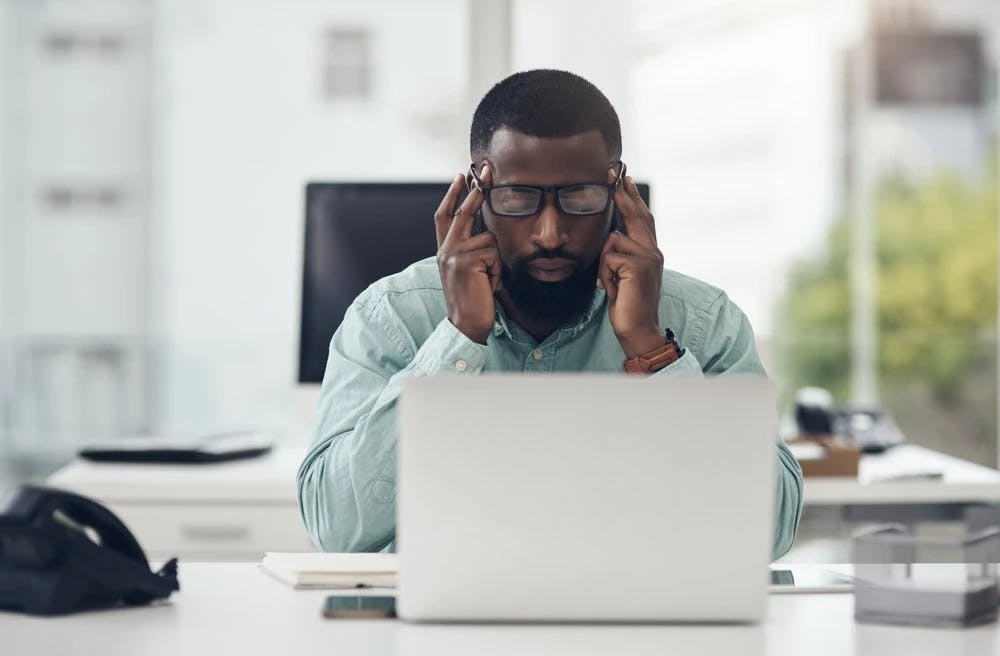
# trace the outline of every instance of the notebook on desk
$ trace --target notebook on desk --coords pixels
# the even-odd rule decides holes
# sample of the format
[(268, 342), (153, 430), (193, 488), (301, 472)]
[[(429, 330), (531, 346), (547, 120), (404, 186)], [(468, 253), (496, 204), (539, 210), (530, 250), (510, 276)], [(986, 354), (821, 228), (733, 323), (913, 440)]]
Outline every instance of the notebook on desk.
[(398, 573), (398, 563), (396, 554), (386, 553), (305, 553), (267, 552), (260, 565), (263, 571), (296, 589), (338, 589), (366, 587), (395, 587)]

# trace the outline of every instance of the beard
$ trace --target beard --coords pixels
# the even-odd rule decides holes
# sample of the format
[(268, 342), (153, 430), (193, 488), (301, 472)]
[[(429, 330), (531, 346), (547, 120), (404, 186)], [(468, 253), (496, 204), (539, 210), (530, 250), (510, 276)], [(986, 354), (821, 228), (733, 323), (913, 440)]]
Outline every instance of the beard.
[[(540, 321), (561, 326), (579, 319), (590, 307), (595, 291), (600, 262), (597, 256), (591, 264), (582, 267), (582, 259), (559, 249), (551, 251), (540, 251), (517, 260), (513, 267), (508, 267), (505, 262), (502, 267), (503, 285), (516, 307), (524, 313)], [(563, 258), (574, 261), (576, 265), (571, 275), (565, 279), (553, 282), (540, 281), (531, 276), (528, 269), (529, 262), (538, 258)]]

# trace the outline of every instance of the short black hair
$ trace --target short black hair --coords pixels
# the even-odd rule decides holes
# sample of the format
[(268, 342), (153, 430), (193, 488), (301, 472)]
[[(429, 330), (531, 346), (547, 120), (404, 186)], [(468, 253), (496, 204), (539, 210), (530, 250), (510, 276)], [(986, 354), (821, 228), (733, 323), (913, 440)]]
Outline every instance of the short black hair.
[(484, 96), (474, 112), (470, 133), (470, 150), (473, 160), (485, 154), (496, 131), (505, 127), (535, 137), (565, 137), (599, 129), (612, 159), (620, 158), (622, 149), (620, 123), (617, 113), (605, 95), (595, 86), (584, 78), (566, 71), (549, 69), (535, 69), (516, 73), (495, 84)]

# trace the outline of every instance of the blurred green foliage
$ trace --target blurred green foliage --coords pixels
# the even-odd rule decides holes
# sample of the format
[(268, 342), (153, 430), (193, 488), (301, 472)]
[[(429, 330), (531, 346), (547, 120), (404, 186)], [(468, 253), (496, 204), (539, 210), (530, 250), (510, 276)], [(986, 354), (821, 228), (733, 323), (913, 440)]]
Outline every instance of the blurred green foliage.
[[(971, 370), (992, 366), (991, 344), (996, 338), (997, 302), (997, 190), (994, 166), (986, 184), (971, 185), (947, 174), (916, 184), (896, 176), (885, 180), (878, 187), (875, 208), (877, 227), (878, 364), (880, 377), (920, 381), (928, 386), (937, 402), (948, 405), (960, 396), (962, 383)], [(828, 387), (839, 401), (847, 400), (849, 389), (849, 220), (845, 217), (832, 223), (822, 253), (793, 267), (789, 287), (780, 307), (776, 344), (786, 401), (794, 390), (807, 384)]]

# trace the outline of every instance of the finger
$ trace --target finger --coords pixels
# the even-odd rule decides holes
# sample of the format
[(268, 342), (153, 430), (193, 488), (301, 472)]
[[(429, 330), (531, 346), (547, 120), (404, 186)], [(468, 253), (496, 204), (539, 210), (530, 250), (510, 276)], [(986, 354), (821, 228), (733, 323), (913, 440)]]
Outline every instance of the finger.
[(614, 198), (617, 207), (623, 218), (628, 234), (636, 240), (649, 248), (655, 248), (656, 243), (653, 235), (648, 228), (648, 223), (642, 219), (634, 202), (624, 188), (620, 187), (615, 192)]
[(461, 205), (455, 212), (451, 227), (449, 231), (449, 236), (454, 235), (451, 240), (466, 240), (471, 237), (472, 229), (476, 212), (481, 208), (483, 200), (483, 195), (481, 190), (478, 185), (474, 185), (472, 190)]
[(498, 290), (502, 288), (502, 262), (498, 245), (494, 236), (490, 233), (484, 233), (466, 242), (471, 243), (475, 242), (485, 244), (480, 248), (473, 251), (480, 259), (486, 268), (486, 272), (490, 280), (491, 288), (491, 292), (495, 295)]
[(659, 252), (655, 246), (651, 249), (629, 235), (616, 231), (612, 231), (609, 235), (605, 242), (604, 248), (608, 250), (642, 257), (653, 256)]
[(488, 247), (471, 251), (453, 254), (455, 269), (482, 273), (486, 273), (490, 281), (492, 293), (496, 293), (501, 284), (502, 274), (502, 265), (498, 249), (494, 247)]
[[(632, 196), (625, 188), (625, 179), (622, 179), (616, 188), (614, 193), (615, 205), (622, 216), (622, 220), (627, 221), (627, 217), (632, 216), (647, 206), (642, 202), (642, 196), (638, 197), (640, 204), (636, 205), (636, 197)], [(612, 167), (608, 167), (608, 185), (618, 180), (618, 172)], [(633, 232), (637, 232), (636, 228), (632, 227), (631, 230), (626, 223), (626, 230)], [(656, 235), (651, 233), (651, 236), (655, 242)]]
[(468, 240), (471, 236), (475, 215), (481, 205), (482, 199), (482, 194), (478, 188), (474, 187), (461, 205), (455, 211), (450, 228), (445, 240), (445, 244), (453, 244), (457, 242)]
[(602, 260), (602, 267), (607, 278), (615, 291), (610, 300), (614, 301), (616, 297), (622, 280), (630, 278), (630, 273), (642, 267), (641, 266), (637, 257), (616, 252), (610, 250)]
[(489, 186), (493, 184), (493, 176), (491, 166), (488, 162), (484, 161), (481, 169), (479, 175), (479, 177), (483, 184)]
[(490, 278), (492, 292), (494, 295), (503, 287), (502, 280), (502, 262), (499, 253), (499, 249), (493, 249), (495, 255), (487, 262), (488, 266), (487, 272)]
[(627, 273), (631, 269), (635, 268), (638, 263), (636, 256), (614, 251), (610, 251), (604, 255), (602, 262), (613, 275), (620, 279), (623, 273)]
[(456, 254), (470, 252), (490, 247), (494, 248), (498, 248), (495, 236), (489, 232), (485, 232), (453, 245), (449, 251)]
[(611, 303), (614, 303), (617, 296), (618, 289), (616, 271), (605, 258), (607, 254), (606, 252), (602, 254), (598, 272), (598, 279), (601, 285), (605, 290)]
[(435, 227), (438, 248), (440, 249), (451, 226), (453, 209), (456, 205), (463, 187), (464, 177), (462, 174), (458, 174), (449, 187), (437, 210), (434, 215)]
[(636, 184), (631, 176), (626, 176), (625, 183), (625, 190), (634, 203), (640, 217), (644, 219), (647, 227), (655, 241), (656, 238), (655, 219), (642, 197)]

